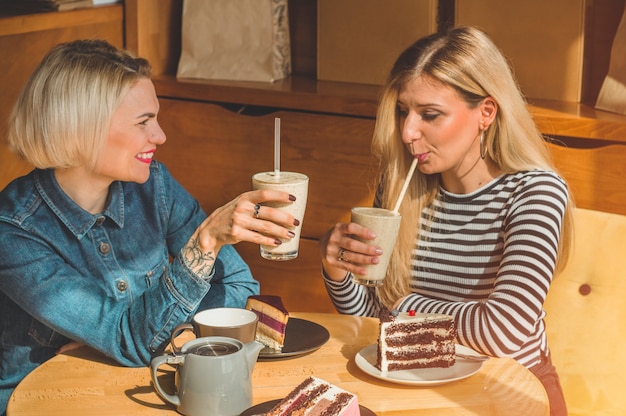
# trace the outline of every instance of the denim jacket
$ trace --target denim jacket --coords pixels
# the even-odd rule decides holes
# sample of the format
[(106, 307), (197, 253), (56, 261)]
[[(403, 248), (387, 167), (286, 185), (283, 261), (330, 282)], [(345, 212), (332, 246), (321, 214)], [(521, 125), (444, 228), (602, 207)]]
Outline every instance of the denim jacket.
[(259, 284), (252, 277), (248, 267), (232, 246), (224, 246), (220, 251), (210, 279), (204, 281), (188, 269), (179, 257), (180, 250), (206, 216), (195, 199), (174, 179), (163, 165), (152, 161), (150, 179), (144, 184), (115, 182), (111, 185), (105, 211), (94, 216), (80, 208), (61, 190), (52, 170), (35, 170), (9, 184), (0, 194), (0, 413), (4, 413), (9, 396), (19, 381), (40, 364), (54, 355), (58, 348), (72, 340), (84, 343), (100, 351), (126, 366), (142, 366), (148, 364), (152, 355), (165, 347), (175, 326), (190, 320), (196, 310), (222, 306), (244, 307), (248, 296), (259, 292)]

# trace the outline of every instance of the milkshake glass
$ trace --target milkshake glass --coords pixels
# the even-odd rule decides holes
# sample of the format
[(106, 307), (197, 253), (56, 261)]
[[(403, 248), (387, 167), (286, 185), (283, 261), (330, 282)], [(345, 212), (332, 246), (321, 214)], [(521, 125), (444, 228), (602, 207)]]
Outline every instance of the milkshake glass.
[(254, 174), (252, 178), (253, 185), (253, 189), (268, 189), (284, 191), (296, 196), (296, 201), (284, 203), (273, 202), (269, 203), (264, 203), (263, 205), (280, 209), (291, 214), (300, 221), (300, 225), (290, 228), (295, 234), (294, 238), (283, 240), (282, 244), (278, 246), (272, 246), (260, 245), (260, 252), (262, 257), (271, 260), (288, 260), (295, 259), (298, 255), (299, 241), (306, 207), (308, 191), (308, 184), (309, 180), (308, 176), (300, 173), (281, 171), (278, 174), (273, 171), (270, 172), (263, 172)]
[(379, 258), (379, 263), (364, 266), (367, 270), (366, 275), (353, 275), (353, 280), (357, 283), (367, 286), (382, 286), (385, 278), (391, 255), (395, 245), (402, 216), (398, 213), (387, 209), (370, 207), (353, 207), (351, 213), (351, 221), (361, 225), (371, 230), (376, 234), (376, 238), (372, 240), (359, 240), (368, 244), (382, 247), (383, 253)]

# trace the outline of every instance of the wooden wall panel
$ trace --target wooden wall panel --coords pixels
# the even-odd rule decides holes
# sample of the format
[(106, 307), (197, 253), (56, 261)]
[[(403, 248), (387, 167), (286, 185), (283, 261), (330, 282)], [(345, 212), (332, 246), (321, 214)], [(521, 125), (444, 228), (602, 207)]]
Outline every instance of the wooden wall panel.
[(531, 0), (520, 2), (505, 2), (494, 0), (455, 0), (455, 24), (475, 25), (483, 29), (490, 35), (511, 61), (523, 91), (530, 99), (557, 100), (567, 102), (580, 102), (593, 106), (596, 100), (608, 68), (613, 39), (625, 6), (626, 0), (555, 0), (551, 1)]
[[(175, 75), (181, 50), (182, 0), (125, 0), (126, 16), (126, 47), (153, 63), (153, 75)], [(316, 14), (317, 0), (289, 0), (288, 6), (289, 10), (291, 46), (292, 54), (292, 73), (315, 77), (316, 65)]]
[(348, 220), (350, 207), (358, 205), (371, 205), (373, 201), (373, 172), (370, 154), (370, 142), (374, 124), (373, 120), (289, 111), (281, 111), (255, 116), (241, 114), (214, 104), (175, 100), (161, 98), (159, 121), (168, 138), (166, 143), (157, 149), (155, 158), (165, 163), (173, 174), (201, 203), (204, 209), (209, 213), (251, 188), (251, 177), (255, 172), (273, 170), (273, 141), (274, 117), (281, 117), (281, 170), (303, 172), (310, 177), (308, 203), (303, 225), (300, 254), (297, 259), (284, 262), (269, 261), (260, 257), (258, 245), (241, 243), (236, 246), (261, 284), (263, 293), (281, 295), (288, 309), (301, 311), (334, 312), (323, 283), (317, 246), (319, 236), (340, 220)]
[(585, 6), (586, 0), (529, 0), (522, 2), (508, 2), (489, 0), (456, 0), (455, 16), (457, 25), (474, 25), (484, 30), (503, 51), (512, 64), (523, 92), (531, 98), (579, 102), (582, 94), (582, 83)]
[(395, 0), (391, 3), (378, 0), (318, 0), (318, 44), (317, 69), (318, 79), (332, 81), (378, 85), (382, 85), (386, 79), (393, 64), (401, 52), (418, 39), (437, 31), (437, 0)]
[(23, 86), (34, 69), (51, 47), (59, 43), (84, 38), (103, 38), (118, 47), (123, 47), (123, 7), (119, 5), (91, 9), (86, 9), (67, 12), (42, 13), (33, 15), (0, 18), (0, 50), (2, 54), (0, 61), (0, 126), (0, 190), (12, 179), (28, 172), (32, 167), (7, 150), (6, 133), (10, 112)]
[(623, 184), (626, 177), (626, 145), (618, 144), (582, 149), (550, 144), (549, 147), (558, 171), (567, 182), (576, 206), (582, 208), (626, 215), (626, 188)]
[(349, 218), (350, 207), (357, 205), (371, 205), (373, 200), (373, 170), (370, 145), (374, 124), (373, 120), (289, 111), (280, 111), (262, 115), (244, 115), (213, 104), (174, 100), (161, 98), (159, 121), (168, 138), (166, 143), (158, 149), (155, 158), (164, 162), (209, 212), (221, 206), (243, 192), (251, 189), (251, 177), (256, 172), (273, 170), (274, 117), (281, 117), (281, 170), (306, 173), (309, 177), (309, 197), (302, 232), (304, 237), (317, 238), (337, 221)]

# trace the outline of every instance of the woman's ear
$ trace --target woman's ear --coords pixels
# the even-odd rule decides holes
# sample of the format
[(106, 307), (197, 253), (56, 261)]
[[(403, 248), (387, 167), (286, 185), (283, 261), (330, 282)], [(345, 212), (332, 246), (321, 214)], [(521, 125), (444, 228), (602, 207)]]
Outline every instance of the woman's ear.
[(481, 119), (481, 129), (487, 129), (495, 119), (496, 113), (497, 115), (498, 105), (492, 97), (486, 97), (480, 105)]

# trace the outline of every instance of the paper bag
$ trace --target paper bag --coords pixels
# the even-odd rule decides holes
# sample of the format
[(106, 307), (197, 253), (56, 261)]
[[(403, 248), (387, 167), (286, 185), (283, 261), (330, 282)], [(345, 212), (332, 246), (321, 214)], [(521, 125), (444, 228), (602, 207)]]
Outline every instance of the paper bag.
[(608, 73), (603, 83), (595, 106), (597, 109), (609, 111), (626, 115), (626, 10), (625, 12), (616, 33), (612, 47)]
[(184, 0), (182, 14), (182, 39), (181, 54), (177, 71), (177, 78), (191, 78), (272, 82), (287, 77), (291, 71), (291, 60), (287, 0)]

